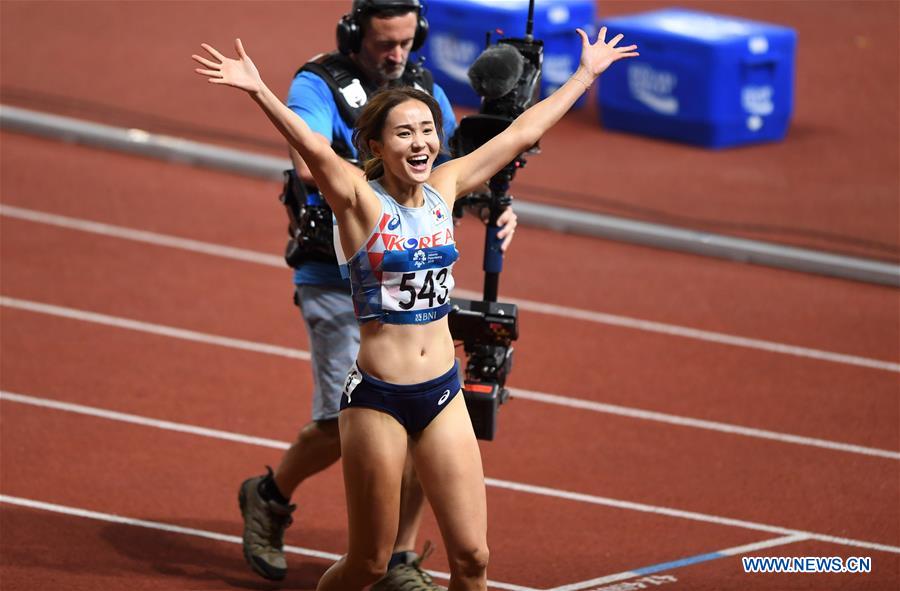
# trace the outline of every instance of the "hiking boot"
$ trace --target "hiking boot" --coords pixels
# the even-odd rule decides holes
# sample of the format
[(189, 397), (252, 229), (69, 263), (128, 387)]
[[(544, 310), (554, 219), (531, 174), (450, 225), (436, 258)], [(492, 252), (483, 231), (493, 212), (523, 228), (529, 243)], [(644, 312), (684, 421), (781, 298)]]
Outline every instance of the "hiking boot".
[(268, 474), (250, 478), (244, 481), (240, 487), (238, 499), (244, 523), (243, 538), (243, 554), (249, 566), (262, 577), (272, 580), (283, 580), (286, 574), (287, 567), (283, 549), (284, 530), (293, 522), (291, 515), (297, 506), (263, 500), (259, 492), (259, 485), (262, 480), (272, 476), (272, 470), (268, 467)]
[(371, 591), (446, 591), (446, 588), (435, 585), (430, 575), (421, 568), (421, 563), (432, 553), (433, 548), (430, 542), (426, 541), (421, 557), (412, 552), (407, 553), (407, 561), (389, 569), (386, 575), (371, 587)]

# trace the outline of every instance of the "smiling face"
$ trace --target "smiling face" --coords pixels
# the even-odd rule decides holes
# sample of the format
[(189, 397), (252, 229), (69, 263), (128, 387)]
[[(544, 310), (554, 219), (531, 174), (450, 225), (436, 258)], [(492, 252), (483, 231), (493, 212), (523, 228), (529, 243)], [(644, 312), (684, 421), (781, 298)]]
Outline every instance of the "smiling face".
[(418, 100), (410, 99), (397, 105), (388, 113), (381, 136), (381, 141), (370, 140), (370, 148), (374, 154), (382, 159), (385, 169), (385, 176), (390, 176), (388, 183), (392, 184), (395, 179), (399, 185), (418, 185), (426, 182), (430, 175), (433, 163), (440, 150), (440, 138), (431, 111), (426, 104)]

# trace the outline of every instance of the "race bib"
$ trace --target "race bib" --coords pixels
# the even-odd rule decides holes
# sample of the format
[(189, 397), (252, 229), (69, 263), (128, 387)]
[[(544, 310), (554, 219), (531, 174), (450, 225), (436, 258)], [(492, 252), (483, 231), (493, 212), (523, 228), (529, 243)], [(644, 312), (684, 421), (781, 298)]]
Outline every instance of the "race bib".
[(436, 320), (444, 316), (449, 310), (450, 294), (454, 286), (451, 269), (458, 257), (455, 247), (451, 245), (441, 247), (392, 252), (385, 253), (382, 268), (382, 307), (389, 315), (388, 322), (397, 323), (424, 323)]

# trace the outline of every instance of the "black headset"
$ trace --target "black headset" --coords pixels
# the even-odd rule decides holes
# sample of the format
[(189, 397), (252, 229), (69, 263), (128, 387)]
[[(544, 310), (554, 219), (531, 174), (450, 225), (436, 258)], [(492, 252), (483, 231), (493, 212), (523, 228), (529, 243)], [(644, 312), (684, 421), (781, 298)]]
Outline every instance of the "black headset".
[(391, 8), (408, 8), (417, 12), (417, 26), (411, 50), (416, 51), (424, 44), (428, 31), (428, 23), (423, 14), (421, 0), (354, 0), (351, 12), (343, 16), (338, 23), (336, 31), (337, 47), (342, 54), (347, 55), (360, 52), (363, 34), (360, 22), (369, 16)]

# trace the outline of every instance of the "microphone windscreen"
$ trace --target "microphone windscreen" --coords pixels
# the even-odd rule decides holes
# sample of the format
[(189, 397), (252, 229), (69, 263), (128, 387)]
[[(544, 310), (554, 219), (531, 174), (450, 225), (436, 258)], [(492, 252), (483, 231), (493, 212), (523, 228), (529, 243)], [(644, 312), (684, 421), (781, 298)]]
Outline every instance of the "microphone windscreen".
[(468, 71), (468, 76), (473, 87), (477, 94), (489, 100), (501, 97), (513, 90), (522, 74), (524, 66), (524, 59), (516, 48), (508, 44), (498, 44), (488, 48), (477, 58)]

